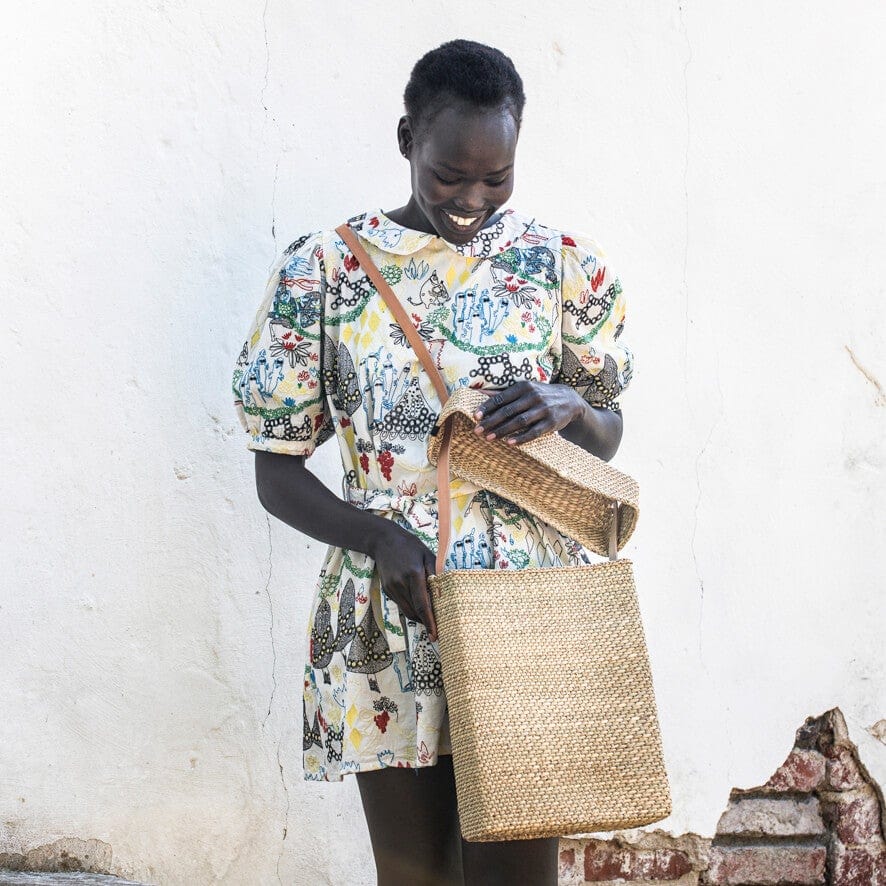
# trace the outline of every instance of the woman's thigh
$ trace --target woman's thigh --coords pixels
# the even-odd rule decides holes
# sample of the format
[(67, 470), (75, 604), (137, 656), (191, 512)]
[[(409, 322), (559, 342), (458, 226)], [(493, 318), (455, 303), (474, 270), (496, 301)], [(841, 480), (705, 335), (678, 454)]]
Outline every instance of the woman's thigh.
[(462, 886), (461, 859), (461, 844), (451, 755), (440, 755), (436, 766), (409, 768), (393, 767), (356, 774), (375, 859), (379, 886)]
[(494, 842), (472, 842), (462, 841), (462, 855), (465, 886), (556, 886), (558, 879), (558, 860), (559, 838)]

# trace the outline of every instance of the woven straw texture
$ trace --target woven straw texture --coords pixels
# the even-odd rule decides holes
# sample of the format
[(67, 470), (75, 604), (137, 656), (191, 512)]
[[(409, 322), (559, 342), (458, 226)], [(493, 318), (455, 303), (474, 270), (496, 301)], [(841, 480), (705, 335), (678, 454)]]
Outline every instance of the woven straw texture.
[(620, 829), (656, 822), (670, 814), (671, 804), (646, 645), (630, 560), (621, 559), (583, 567), (532, 568), (518, 571), (457, 570), (430, 577), (449, 712), (460, 825), (463, 836), (470, 841), (525, 839)]
[[(618, 550), (622, 548), (632, 535), (639, 515), (638, 486), (634, 479), (556, 433), (550, 433), (524, 444), (510, 446), (502, 441), (486, 441), (473, 432), (475, 410), (487, 399), (483, 391), (461, 388), (449, 397), (438, 419), (438, 428), (449, 419), (452, 424), (450, 451), (450, 469), (452, 474), (498, 494), (521, 507), (603, 557), (608, 553), (612, 501), (619, 500)], [(430, 462), (436, 464), (443, 435), (438, 433), (430, 437), (428, 452)]]

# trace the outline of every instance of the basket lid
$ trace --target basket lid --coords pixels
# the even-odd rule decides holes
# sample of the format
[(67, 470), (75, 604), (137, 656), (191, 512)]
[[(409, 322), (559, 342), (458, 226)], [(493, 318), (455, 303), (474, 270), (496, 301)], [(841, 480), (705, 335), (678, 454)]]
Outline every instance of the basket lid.
[(444, 405), (428, 443), (428, 456), (431, 463), (437, 464), (443, 437), (439, 430), (448, 423), (450, 428), (450, 473), (504, 497), (601, 556), (609, 555), (612, 520), (617, 519), (617, 549), (621, 550), (633, 533), (639, 514), (639, 490), (636, 480), (556, 433), (551, 432), (526, 443), (511, 446), (502, 440), (486, 441), (472, 431), (476, 423), (473, 415), (491, 392), (462, 387), (451, 394)]

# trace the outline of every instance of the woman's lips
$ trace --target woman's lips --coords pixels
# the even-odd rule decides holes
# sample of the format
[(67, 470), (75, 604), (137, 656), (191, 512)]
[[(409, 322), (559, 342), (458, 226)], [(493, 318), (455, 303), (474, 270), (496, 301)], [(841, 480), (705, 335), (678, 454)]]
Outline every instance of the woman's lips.
[[(485, 212), (479, 216), (467, 216), (441, 209), (440, 213), (447, 229), (460, 235), (473, 234), (478, 230), (489, 213)], [(466, 221), (470, 224), (461, 224)]]

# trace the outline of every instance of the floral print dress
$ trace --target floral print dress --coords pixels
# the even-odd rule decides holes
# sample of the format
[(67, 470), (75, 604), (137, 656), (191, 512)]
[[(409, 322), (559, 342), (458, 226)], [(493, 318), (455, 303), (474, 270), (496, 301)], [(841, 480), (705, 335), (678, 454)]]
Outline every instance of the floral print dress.
[[(235, 366), (233, 380), (234, 403), (252, 449), (307, 457), (324, 441), (335, 436), (343, 463), (343, 497), (352, 504), (395, 521), (436, 551), (438, 495), (435, 472), (426, 455), (427, 439), (441, 406), (433, 386), (397, 323), (353, 256), (334, 230), (300, 236), (279, 258)], [(632, 353), (620, 340), (626, 309), (621, 284), (599, 246), (589, 238), (552, 229), (509, 209), (464, 246), (400, 226), (379, 210), (357, 216), (348, 221), (408, 312), (451, 390), (464, 386), (498, 390), (522, 379), (570, 384), (592, 405), (616, 410), (632, 372)], [(303, 761), (306, 780), (340, 781), (344, 774), (391, 766), (416, 767), (435, 765), (439, 754), (451, 753), (445, 689), (437, 647), (422, 624), (405, 618), (380, 586), (372, 558), (361, 552), (330, 547), (318, 579), (306, 636), (303, 707)], [(591, 562), (582, 547), (508, 501), (464, 481), (453, 479), (445, 504), (453, 513), (448, 568), (514, 569)]]

